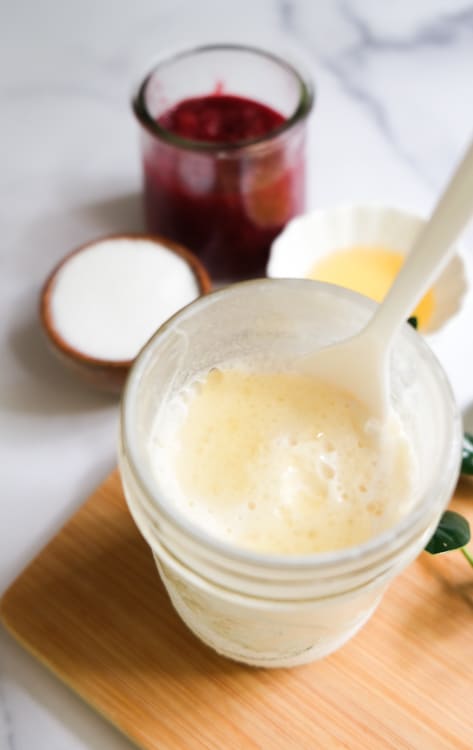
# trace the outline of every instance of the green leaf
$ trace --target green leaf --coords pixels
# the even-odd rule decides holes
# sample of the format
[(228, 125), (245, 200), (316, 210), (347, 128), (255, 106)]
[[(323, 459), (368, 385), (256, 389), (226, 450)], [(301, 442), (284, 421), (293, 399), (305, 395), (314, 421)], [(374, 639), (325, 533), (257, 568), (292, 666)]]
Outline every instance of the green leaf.
[(461, 473), (468, 475), (473, 475), (473, 435), (465, 431), (463, 441), (462, 456)]
[(415, 316), (411, 316), (413, 317), (409, 317), (407, 321), (414, 329), (417, 329), (418, 327), (418, 318)]
[(468, 521), (458, 513), (451, 511), (445, 511), (441, 518), (437, 528), (434, 534), (425, 548), (430, 554), (436, 554), (464, 547), (470, 540), (470, 529)]

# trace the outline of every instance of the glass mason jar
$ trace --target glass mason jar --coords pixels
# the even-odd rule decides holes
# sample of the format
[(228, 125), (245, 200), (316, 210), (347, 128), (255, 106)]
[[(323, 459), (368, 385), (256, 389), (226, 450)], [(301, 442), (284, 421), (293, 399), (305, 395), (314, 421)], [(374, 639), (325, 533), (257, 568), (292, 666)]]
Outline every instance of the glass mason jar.
[[(271, 242), (289, 220), (305, 209), (305, 156), (306, 120), (313, 103), (312, 83), (290, 64), (267, 52), (239, 45), (214, 45), (185, 51), (157, 64), (140, 85), (133, 100), (134, 112), (141, 126), (145, 210), (148, 229), (183, 244), (196, 253), (215, 280), (232, 280), (264, 275)], [(214, 94), (237, 97), (242, 105), (248, 98), (282, 115), (280, 124), (268, 132), (240, 140), (214, 142), (183, 137), (166, 128), (159, 120), (180, 102)]]
[(404, 326), (396, 340), (391, 363), (392, 402), (401, 419), (418, 458), (419, 482), (412, 509), (393, 527), (362, 544), (332, 552), (295, 556), (257, 553), (228, 544), (189, 522), (173, 504), (173, 499), (152, 473), (147, 447), (159, 406), (195, 374), (231, 361), (250, 363), (267, 358), (279, 368), (295, 370), (299, 356), (356, 332), (369, 319), (376, 303), (342, 288), (311, 280), (252, 280), (200, 298), (164, 324), (142, 351), (132, 369), (122, 401), (120, 449), (120, 466), (124, 490), (132, 516), (152, 550), (163, 581), (181, 618), (202, 641), (229, 658), (259, 666), (291, 666), (322, 658), (345, 643), (366, 622), (378, 604), (388, 584), (420, 553), (430, 538), (452, 494), (458, 476), (461, 450), (461, 421), (446, 376), (425, 341), (408, 325)]

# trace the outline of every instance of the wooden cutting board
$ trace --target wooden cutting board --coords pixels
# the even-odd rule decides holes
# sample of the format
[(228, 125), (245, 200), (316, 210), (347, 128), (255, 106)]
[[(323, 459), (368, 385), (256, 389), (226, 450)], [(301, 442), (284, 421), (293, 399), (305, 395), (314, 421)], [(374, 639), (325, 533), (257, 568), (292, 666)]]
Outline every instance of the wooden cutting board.
[[(14, 636), (61, 679), (138, 745), (147, 750), (329, 750), (343, 748), (350, 750), (472, 750), (473, 741), (473, 572), (459, 552), (433, 558), (424, 553), (391, 587), (371, 621), (347, 646), (324, 661), (292, 669), (264, 670), (244, 666), (221, 658), (203, 645), (185, 627), (174, 612), (158, 576), (151, 555), (127, 512), (118, 475), (112, 474), (7, 591), (1, 603), (1, 619)], [(473, 485), (462, 484), (453, 505), (473, 521)]]

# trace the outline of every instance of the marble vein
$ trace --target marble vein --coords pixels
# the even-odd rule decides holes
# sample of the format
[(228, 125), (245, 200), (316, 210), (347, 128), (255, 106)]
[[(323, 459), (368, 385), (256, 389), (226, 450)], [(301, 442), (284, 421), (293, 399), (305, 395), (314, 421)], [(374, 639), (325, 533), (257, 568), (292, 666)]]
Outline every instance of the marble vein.
[[(309, 37), (309, 27), (297, 24), (298, 6), (289, 0), (279, 0), (279, 14), (289, 31), (298, 31), (319, 64), (334, 77), (343, 93), (362, 109), (375, 125), (397, 158), (408, 167), (429, 191), (438, 190), (438, 181), (431, 172), (429, 166), (409, 142), (405, 142), (402, 134), (397, 133), (396, 123), (390, 115), (390, 103), (382, 91), (371, 86), (369, 73), (382, 57), (411, 54), (418, 60), (419, 54), (430, 49), (454, 50), (465, 36), (473, 38), (473, 3), (426, 19), (413, 19), (409, 29), (400, 31), (398, 24), (378, 19), (377, 25), (371, 16), (366, 17), (355, 0), (338, 0), (336, 15), (351, 31), (348, 43), (334, 51), (328, 50), (321, 53), (316, 44)], [(467, 55), (470, 49), (473, 72), (473, 43), (466, 46)]]
[(293, 32), (294, 28), (294, 19), (295, 9), (292, 0), (278, 0), (277, 7), (280, 22), (283, 32), (289, 33)]
[(291, 0), (278, 0), (277, 6), (280, 23), (285, 32), (304, 42), (307, 50), (320, 66), (333, 76), (343, 93), (365, 112), (366, 116), (370, 118), (393, 152), (395, 157), (402, 161), (430, 191), (434, 186), (433, 181), (422, 165), (397, 138), (387, 110), (380, 97), (373, 93), (363, 80), (363, 70), (365, 62), (368, 58), (385, 51), (387, 47), (383, 38), (376, 36), (369, 25), (353, 7), (351, 3), (341, 0), (336, 4), (338, 17), (354, 32), (350, 35), (355, 40), (334, 52), (321, 52), (314, 40), (310, 38), (310, 27), (306, 24), (302, 25), (299, 15), (300, 8)]
[(380, 98), (367, 88), (363, 80), (363, 68), (371, 57), (370, 64), (374, 64), (378, 54), (416, 52), (424, 46), (451, 45), (465, 28), (473, 31), (473, 6), (452, 13), (446, 16), (443, 15), (426, 25), (418, 27), (407, 38), (390, 36), (389, 33), (377, 34), (370, 25), (353, 6), (348, 0), (341, 0), (338, 4), (339, 10), (345, 21), (351, 25), (357, 36), (357, 41), (334, 58), (326, 54), (318, 61), (335, 76), (340, 86), (348, 96), (357, 101), (376, 124), (397, 157), (404, 162), (429, 189), (436, 189), (436, 183), (418, 158), (396, 136), (387, 111)]
[(359, 37), (359, 45), (352, 50), (348, 50), (348, 54), (355, 53), (360, 50), (373, 49), (384, 51), (416, 51), (423, 46), (441, 46), (450, 45), (455, 42), (460, 34), (466, 32), (473, 32), (473, 5), (464, 8), (447, 14), (441, 14), (435, 19), (426, 24), (421, 24), (410, 34), (405, 37), (393, 35), (386, 32), (382, 34), (376, 33), (365, 18), (354, 8), (352, 3), (347, 0), (341, 0), (339, 7), (341, 13), (357, 30)]
[(380, 99), (375, 96), (354, 79), (346, 74), (345, 66), (336, 61), (325, 58), (320, 58), (319, 63), (336, 78), (346, 95), (357, 102), (373, 120), (394, 152), (396, 157), (403, 161), (406, 165), (414, 171), (416, 175), (429, 188), (435, 187), (434, 182), (424, 169), (419, 161), (412, 156), (408, 149), (404, 147), (394, 133), (387, 112)]

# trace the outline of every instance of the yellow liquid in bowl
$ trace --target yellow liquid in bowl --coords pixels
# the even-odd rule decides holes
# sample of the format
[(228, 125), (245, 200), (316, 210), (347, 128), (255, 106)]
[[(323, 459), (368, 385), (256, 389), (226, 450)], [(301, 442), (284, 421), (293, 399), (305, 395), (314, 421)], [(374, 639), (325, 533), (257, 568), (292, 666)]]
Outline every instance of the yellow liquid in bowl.
[[(401, 253), (380, 247), (355, 247), (334, 252), (316, 262), (309, 271), (308, 278), (336, 284), (358, 292), (367, 296), (378, 302), (383, 300), (405, 260)], [(434, 308), (434, 294), (430, 289), (411, 314), (417, 318), (419, 330), (425, 329), (430, 321)]]

